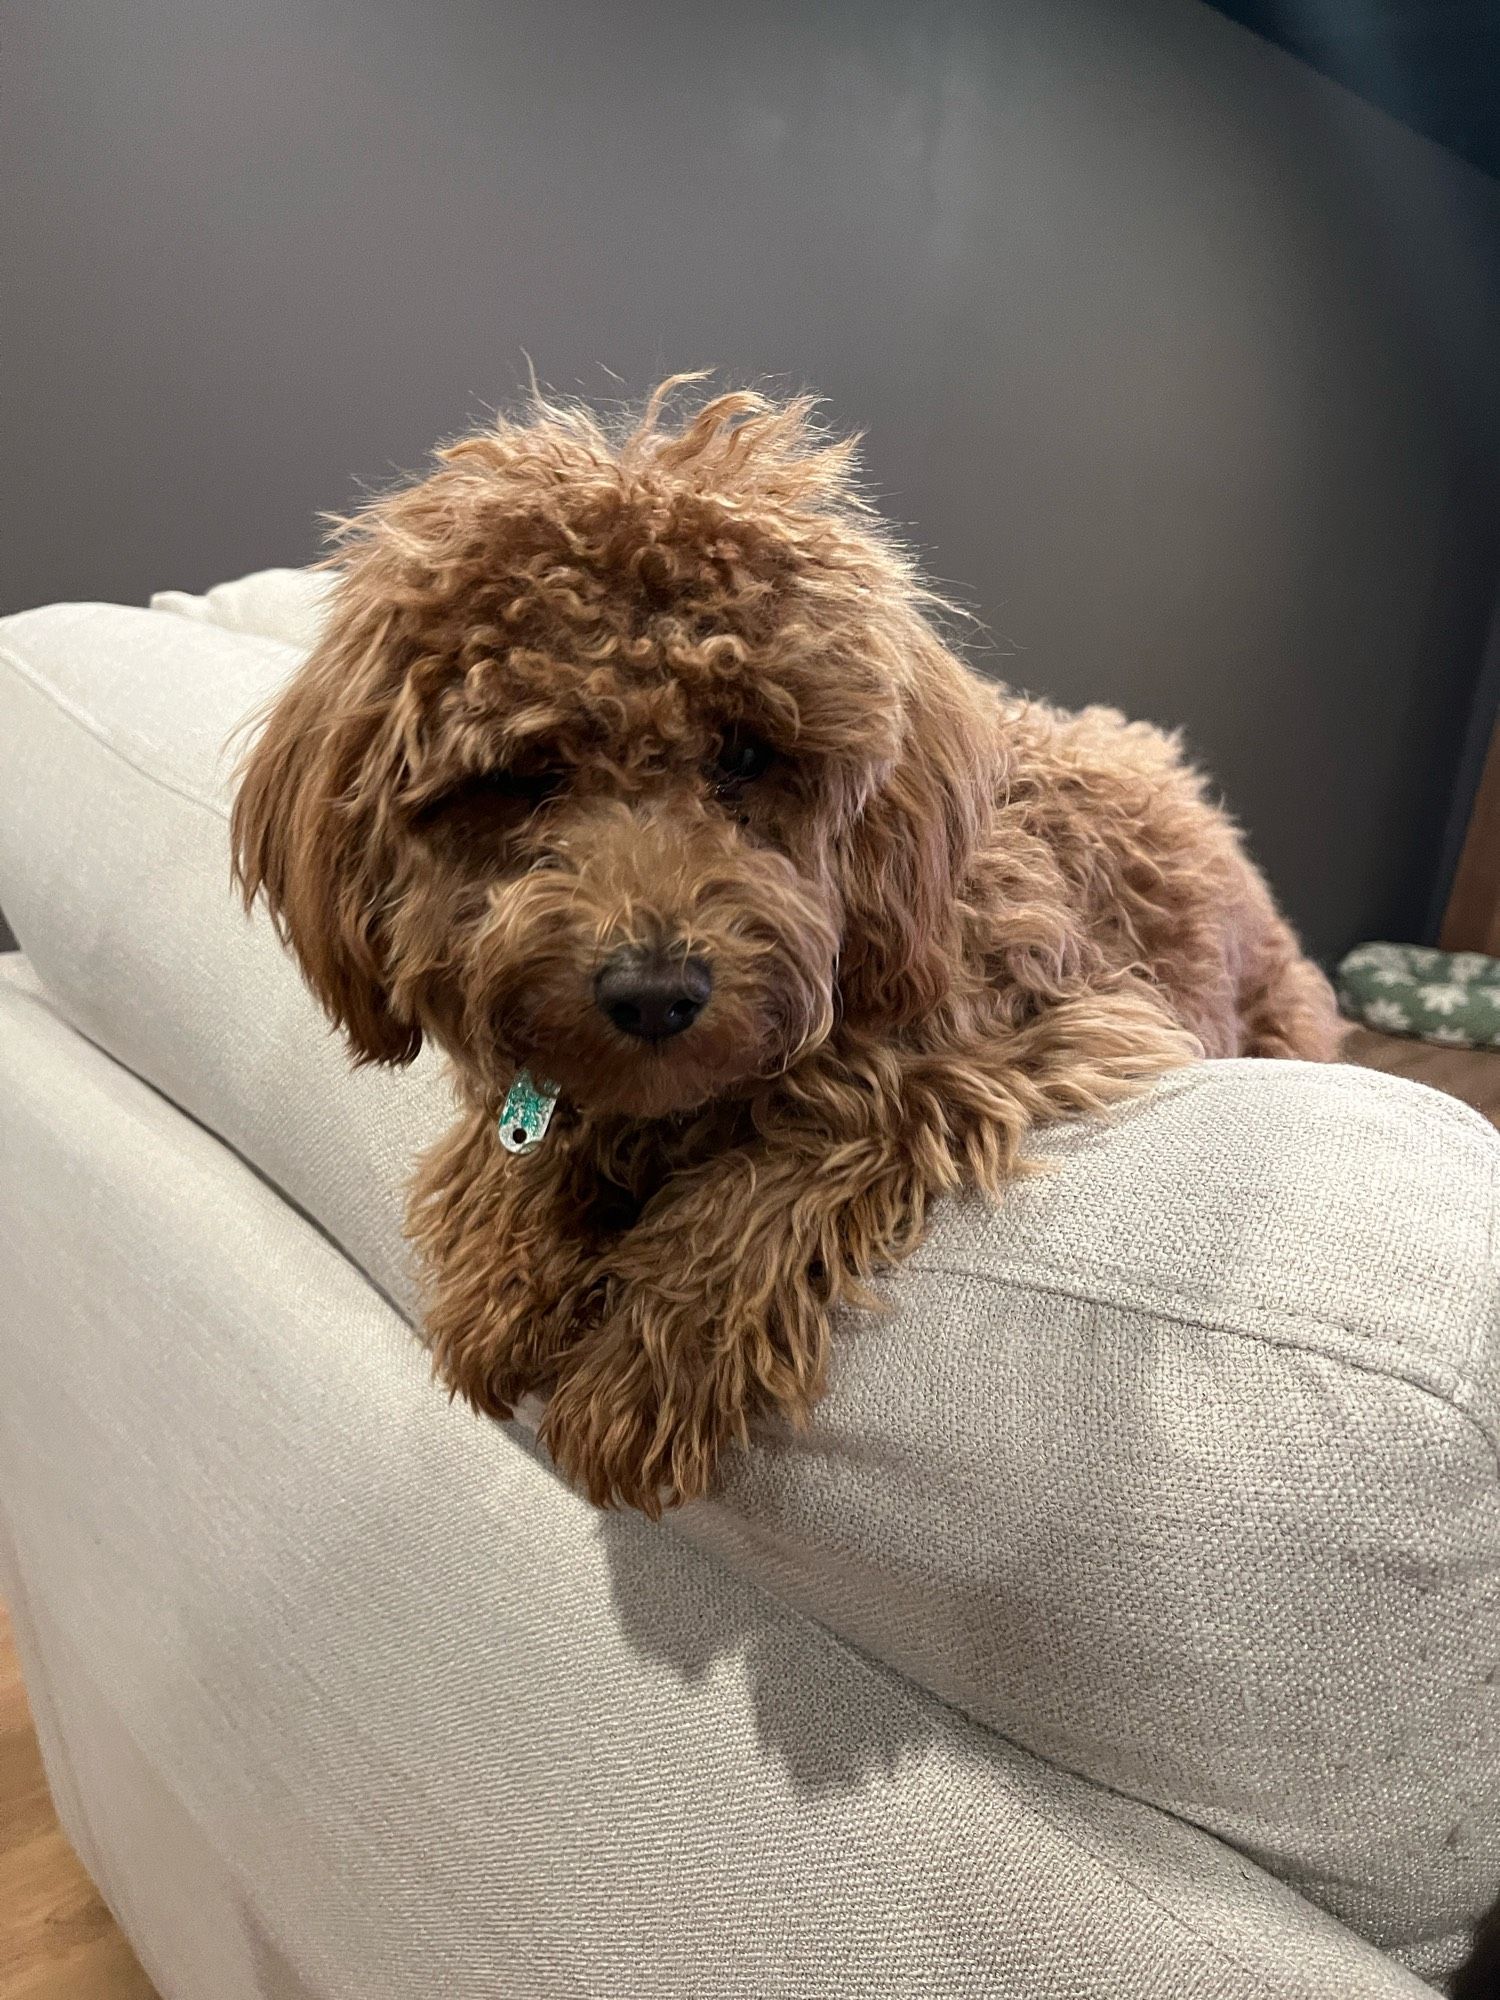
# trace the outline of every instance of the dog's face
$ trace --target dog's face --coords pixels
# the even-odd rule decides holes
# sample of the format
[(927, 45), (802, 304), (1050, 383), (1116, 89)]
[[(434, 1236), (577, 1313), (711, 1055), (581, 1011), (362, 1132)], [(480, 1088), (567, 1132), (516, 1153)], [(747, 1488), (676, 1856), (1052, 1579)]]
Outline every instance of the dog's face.
[(955, 871), (972, 832), (972, 747), (965, 747), (965, 679), (922, 621), (906, 569), (847, 499), (845, 453), (809, 438), (805, 412), (724, 396), (672, 434), (647, 424), (617, 444), (579, 413), (551, 412), (453, 447), (431, 478), (380, 503), (354, 522), (325, 638), (273, 711), (242, 778), (234, 835), (246, 891), (263, 890), (321, 998), (364, 1059), (403, 1060), (432, 1032), (480, 1087), (499, 1092), (522, 1065), (586, 1109), (651, 1119), (747, 1091), (826, 1039), (841, 1009), (900, 1015), (942, 998)]

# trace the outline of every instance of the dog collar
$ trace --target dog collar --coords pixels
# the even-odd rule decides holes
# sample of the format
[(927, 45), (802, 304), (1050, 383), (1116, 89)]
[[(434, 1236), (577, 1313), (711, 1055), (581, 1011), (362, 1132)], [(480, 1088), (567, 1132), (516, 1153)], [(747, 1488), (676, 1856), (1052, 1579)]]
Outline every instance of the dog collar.
[(499, 1138), (504, 1149), (514, 1154), (526, 1153), (538, 1146), (545, 1136), (560, 1093), (558, 1086), (533, 1079), (529, 1071), (523, 1068), (515, 1077), (501, 1110), (498, 1123)]

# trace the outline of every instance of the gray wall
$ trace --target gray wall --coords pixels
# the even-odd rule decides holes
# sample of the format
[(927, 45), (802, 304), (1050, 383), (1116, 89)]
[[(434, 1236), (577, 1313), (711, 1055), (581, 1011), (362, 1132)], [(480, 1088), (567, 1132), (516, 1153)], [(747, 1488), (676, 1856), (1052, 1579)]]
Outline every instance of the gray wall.
[(953, 4), (699, 4), (673, 0), (13, 0), (0, 49), (5, 472), (0, 591), (5, 607), (79, 595), (129, 600), (312, 554), (315, 519), (512, 393), (530, 353), (545, 380), (601, 395), (698, 363), (822, 389), (838, 423), (864, 428), (878, 493), (995, 635), (990, 667), (1068, 703), (1101, 698), (1189, 729), (1316, 948), (1422, 926), (1493, 584), (1494, 413), (1485, 360), (1500, 328), (1480, 246), (1500, 243), (1495, 187), (1193, 0), (953, 0)]

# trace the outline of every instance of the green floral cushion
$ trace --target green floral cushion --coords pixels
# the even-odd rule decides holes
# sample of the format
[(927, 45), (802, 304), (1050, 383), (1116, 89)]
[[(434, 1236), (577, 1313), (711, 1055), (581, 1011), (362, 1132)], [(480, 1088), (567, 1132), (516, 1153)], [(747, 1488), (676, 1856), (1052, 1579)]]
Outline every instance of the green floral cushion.
[(1431, 948), (1374, 943), (1357, 947), (1339, 965), (1337, 977), (1338, 996), (1344, 1013), (1372, 1028), (1440, 1044), (1470, 1048), (1500, 1048), (1500, 960), (1476, 953), (1445, 953)]

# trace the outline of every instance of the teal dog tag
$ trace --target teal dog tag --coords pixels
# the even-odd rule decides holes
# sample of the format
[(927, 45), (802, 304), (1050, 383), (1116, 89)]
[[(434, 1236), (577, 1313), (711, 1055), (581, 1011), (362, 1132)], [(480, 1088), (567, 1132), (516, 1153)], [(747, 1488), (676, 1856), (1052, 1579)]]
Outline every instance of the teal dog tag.
[(508, 1093), (500, 1114), (498, 1126), (501, 1144), (509, 1153), (518, 1154), (528, 1152), (540, 1144), (546, 1133), (559, 1095), (557, 1086), (533, 1080), (529, 1072), (524, 1069), (517, 1074)]

